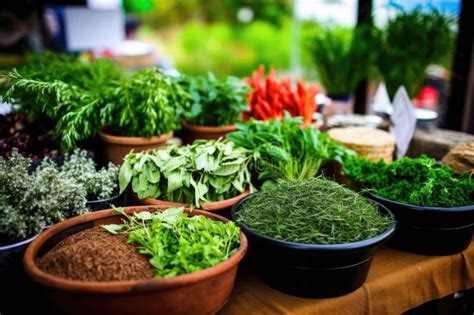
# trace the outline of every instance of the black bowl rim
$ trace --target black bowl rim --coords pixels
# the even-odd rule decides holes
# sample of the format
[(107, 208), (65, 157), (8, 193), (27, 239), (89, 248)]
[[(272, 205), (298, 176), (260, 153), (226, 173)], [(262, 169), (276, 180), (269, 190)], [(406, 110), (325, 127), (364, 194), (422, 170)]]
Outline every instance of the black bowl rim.
[(123, 193), (120, 193), (118, 194), (108, 198), (103, 199), (91, 200), (86, 202), (86, 205), (97, 204), (105, 202), (107, 202), (115, 200), (122, 196)]
[(1, 252), (18, 248), (22, 246), (27, 245), (32, 242), (35, 238), (39, 236), (41, 232), (40, 232), (32, 236), (27, 238), (10, 244), (2, 246), (0, 246), (0, 252)]
[(316, 250), (331, 251), (352, 250), (373, 247), (389, 239), (394, 234), (396, 226), (396, 220), (394, 214), (384, 205), (376, 201), (370, 200), (377, 204), (379, 208), (386, 212), (391, 217), (392, 221), (389, 228), (382, 233), (369, 239), (354, 242), (335, 244), (307, 244), (281, 240), (263, 235), (254, 231), (248, 227), (246, 225), (236, 221), (236, 213), (241, 204), (261, 193), (262, 192), (256, 192), (248, 195), (240, 200), (232, 206), (231, 213), (232, 221), (236, 222), (244, 231), (245, 233), (264, 241), (273, 243), (284, 247), (301, 250)]
[(366, 191), (362, 193), (367, 196), (371, 199), (376, 201), (387, 202), (387, 203), (417, 211), (424, 211), (447, 212), (461, 212), (474, 211), (474, 204), (466, 206), (452, 207), (441, 207), (425, 206), (421, 206), (405, 203), (398, 202), (387, 198), (382, 197), (370, 191)]

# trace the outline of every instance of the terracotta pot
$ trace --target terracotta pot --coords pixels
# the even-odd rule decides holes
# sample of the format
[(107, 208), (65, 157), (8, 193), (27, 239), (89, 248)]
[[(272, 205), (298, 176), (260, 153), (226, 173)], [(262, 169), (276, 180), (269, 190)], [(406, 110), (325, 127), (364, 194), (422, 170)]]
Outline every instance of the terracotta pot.
[[(38, 268), (36, 264), (36, 259), (50, 249), (61, 240), (70, 235), (85, 229), (105, 224), (120, 223), (123, 217), (116, 214), (111, 208), (78, 216), (56, 224), (38, 236), (26, 250), (23, 261), (25, 270), (29, 277), (40, 284), (45, 290), (49, 300), (63, 314), (78, 314), (96, 315), (119, 314), (123, 315), (132, 314), (148, 315), (155, 314), (214, 314), (224, 306), (230, 296), (235, 280), (238, 264), (245, 255), (247, 248), (247, 240), (244, 234), (240, 234), (240, 247), (236, 253), (227, 260), (207, 269), (166, 279), (155, 279), (105, 282), (79, 281), (61, 278), (47, 273)], [(138, 211), (165, 209), (155, 206), (125, 207), (127, 215)], [(213, 219), (227, 222), (228, 220), (217, 215), (195, 209), (189, 216), (200, 214)]]
[(216, 140), (222, 137), (225, 137), (226, 134), (230, 132), (236, 131), (238, 129), (234, 125), (230, 125), (215, 127), (194, 125), (184, 121), (182, 122), (183, 130), (183, 134), (184, 142), (188, 144), (192, 143), (196, 140), (200, 139), (211, 140)]
[[(239, 195), (232, 198), (214, 202), (203, 203), (200, 209), (207, 211), (218, 211), (230, 208), (241, 199), (250, 194), (250, 190), (246, 190), (246, 191)], [(182, 206), (187, 208), (191, 207), (189, 203), (172, 202), (151, 198), (146, 198), (139, 201), (147, 205), (156, 205), (162, 207), (180, 207)]]
[(133, 148), (134, 152), (138, 152), (162, 146), (173, 136), (173, 132), (149, 138), (135, 137), (127, 137), (112, 135), (100, 130), (99, 137), (102, 142), (103, 148), (103, 158), (105, 162), (109, 161), (117, 165), (121, 164), (124, 156), (129, 153)]

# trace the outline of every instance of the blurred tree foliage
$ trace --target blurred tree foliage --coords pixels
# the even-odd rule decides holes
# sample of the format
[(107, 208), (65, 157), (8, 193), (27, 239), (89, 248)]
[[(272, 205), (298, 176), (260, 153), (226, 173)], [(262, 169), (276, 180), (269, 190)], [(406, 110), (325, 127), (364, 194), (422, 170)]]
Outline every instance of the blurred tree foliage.
[(145, 21), (155, 27), (162, 27), (181, 24), (196, 19), (208, 23), (221, 22), (234, 23), (238, 23), (237, 14), (240, 9), (246, 7), (252, 9), (254, 16), (254, 20), (267, 22), (273, 25), (280, 26), (287, 17), (291, 15), (291, 0), (258, 1), (252, 0), (168, 0), (154, 0), (154, 9), (149, 13), (143, 16)]
[(178, 70), (190, 74), (205, 74), (210, 71), (219, 76), (231, 75), (242, 76), (247, 76), (261, 64), (279, 69), (288, 69), (289, 63), (290, 27), (288, 21), (282, 23), (282, 27), (277, 27), (267, 22), (259, 21), (244, 25), (236, 25), (225, 23), (206, 24), (199, 22), (192, 22), (187, 24), (181, 29), (176, 38), (170, 44), (171, 53), (175, 59)]
[(390, 96), (393, 96), (400, 85), (404, 85), (411, 97), (415, 97), (422, 86), (426, 75), (425, 70), (428, 65), (435, 63), (445, 63), (449, 66), (453, 51), (453, 46), (455, 35), (451, 27), (455, 19), (433, 8), (429, 10), (416, 9), (410, 12), (402, 12), (394, 18), (390, 19), (385, 29), (381, 30), (376, 61), (380, 74), (384, 79)]

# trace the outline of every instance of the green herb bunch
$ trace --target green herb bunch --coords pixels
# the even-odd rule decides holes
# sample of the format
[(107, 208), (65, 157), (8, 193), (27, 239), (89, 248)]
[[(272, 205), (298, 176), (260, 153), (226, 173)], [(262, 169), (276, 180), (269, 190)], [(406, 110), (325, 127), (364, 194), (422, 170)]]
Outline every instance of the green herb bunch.
[(128, 233), (128, 242), (137, 246), (139, 253), (151, 257), (149, 262), (155, 269), (155, 278), (167, 278), (201, 270), (211, 267), (229, 258), (238, 250), (240, 243), (240, 229), (232, 222), (226, 223), (214, 220), (201, 215), (190, 216), (186, 215), (182, 208), (170, 208), (162, 212), (158, 211), (153, 213), (147, 212), (139, 212), (129, 216), (120, 207), (115, 211), (127, 217), (123, 224), (114, 224), (102, 226), (112, 234), (123, 233)]
[(192, 98), (192, 104), (190, 110), (186, 116), (186, 118), (190, 123), (202, 126), (219, 126), (232, 125), (242, 120), (242, 112), (246, 110), (247, 95), (249, 88), (236, 77), (228, 77), (225, 79), (218, 79), (210, 72), (207, 77), (203, 76), (181, 76), (176, 79), (179, 85), (189, 92)]
[[(12, 70), (5, 75), (10, 85), (2, 92), (4, 100), (10, 102), (19, 102), (23, 111), (33, 118), (37, 118), (43, 115), (56, 122), (54, 133), (60, 137), (62, 149), (67, 150), (74, 148), (76, 142), (93, 137), (102, 127), (107, 126), (110, 132), (125, 136), (150, 137), (170, 132), (180, 127), (180, 120), (188, 104), (189, 97), (186, 92), (158, 69), (146, 69), (129, 76), (119, 70), (108, 61), (101, 61), (82, 63), (77, 60), (72, 61), (69, 57), (60, 56), (56, 59), (52, 57), (52, 64), (47, 66), (40, 63), (38, 67), (34, 64)], [(76, 74), (78, 78), (71, 79)]]
[(376, 63), (381, 75), (384, 79), (389, 95), (393, 96), (398, 88), (403, 85), (407, 88), (408, 94), (412, 97), (416, 96), (424, 81), (426, 67), (431, 64), (443, 61), (453, 48), (454, 38), (454, 34), (451, 29), (454, 19), (433, 8), (429, 10), (422, 10), (418, 8), (410, 12), (402, 12), (392, 19), (390, 19), (381, 34), (381, 41), (377, 48), (377, 56)]
[[(104, 88), (108, 87), (111, 83), (125, 77), (124, 71), (109, 60), (103, 59), (91, 61), (66, 54), (49, 52), (28, 55), (25, 64), (3, 75), (8, 81), (7, 88), (1, 92), (7, 101), (20, 103), (23, 110), (31, 120), (40, 120), (46, 115), (55, 118), (63, 112), (55, 113), (63, 103), (67, 101), (66, 95), (74, 93), (73, 89), (83, 89), (95, 94), (99, 97)], [(61, 92), (62, 88), (65, 97), (58, 95), (59, 99), (52, 98), (52, 92)], [(80, 97), (75, 95), (76, 99)]]
[(227, 134), (227, 138), (238, 146), (243, 147), (251, 151), (254, 157), (254, 167), (259, 174), (259, 180), (265, 181), (264, 186), (271, 184), (277, 180), (302, 180), (312, 178), (316, 176), (324, 164), (330, 161), (342, 162), (344, 156), (352, 153), (341, 145), (331, 140), (326, 133), (320, 132), (314, 127), (305, 128), (300, 125), (304, 122), (301, 117), (293, 118), (286, 112), (284, 119), (272, 119), (268, 121), (257, 121), (252, 119), (245, 123), (237, 124), (238, 131)]
[(83, 186), (68, 178), (62, 177), (58, 169), (52, 166), (45, 166), (39, 168), (31, 174), (28, 171), (31, 166), (31, 159), (22, 157), (15, 149), (9, 158), (0, 157), (0, 235), (7, 238), (11, 241), (21, 240), (30, 237), (39, 232), (43, 228), (75, 215), (81, 214), (87, 211), (86, 204), (87, 192)]
[(321, 81), (329, 95), (339, 96), (353, 93), (361, 80), (367, 77), (375, 60), (375, 48), (376, 38), (375, 29), (368, 27), (358, 27), (351, 30), (339, 27), (335, 28), (321, 28), (319, 27), (312, 32), (308, 32), (307, 45), (308, 51), (312, 58)]
[(352, 180), (361, 184), (372, 191), (379, 196), (396, 201), (421, 206), (453, 207), (470, 205), (474, 204), (474, 181), (466, 174), (456, 174), (452, 169), (445, 165), (436, 165), (436, 160), (424, 156), (417, 158), (411, 158), (405, 157), (388, 164), (383, 161), (373, 162), (360, 158), (353, 157), (346, 159), (343, 168), (343, 172)]
[[(137, 136), (147, 138), (164, 134), (179, 129), (181, 119), (188, 108), (190, 97), (188, 93), (180, 86), (173, 82), (171, 78), (163, 74), (162, 71), (156, 68), (149, 68), (138, 72), (120, 82), (116, 87), (111, 89), (104, 97), (105, 102), (100, 110), (101, 120), (101, 124), (109, 127), (111, 131), (117, 134), (125, 136)], [(70, 120), (74, 121), (74, 117)]]
[(280, 182), (243, 203), (237, 214), (237, 222), (242, 223), (252, 230), (269, 237), (292, 242), (307, 244), (338, 244), (359, 241), (376, 236), (387, 230), (391, 222), (391, 217), (380, 215), (376, 204), (328, 179), (319, 177), (306, 180)]
[(233, 197), (243, 192), (251, 186), (251, 178), (248, 166), (250, 161), (249, 152), (245, 149), (237, 147), (231, 142), (197, 140), (191, 145), (179, 147), (172, 145), (146, 152), (131, 153), (126, 156), (120, 169), (119, 178), (121, 192), (131, 183), (132, 190), (137, 194), (139, 199), (150, 198), (158, 198), (167, 201), (189, 203), (195, 207), (200, 207), (202, 203), (208, 202), (219, 201)]
[[(84, 187), (87, 193), (87, 197), (88, 201), (103, 199), (106, 199), (118, 194), (119, 187), (118, 182), (118, 176), (119, 170), (117, 166), (109, 162), (108, 166), (97, 170), (97, 166), (94, 160), (89, 157), (87, 151), (78, 149), (75, 149), (72, 154), (66, 154), (63, 162), (60, 166), (52, 165), (58, 168), (61, 177), (69, 179)], [(43, 162), (41, 167), (44, 167), (47, 163), (51, 165), (52, 161), (47, 162)]]

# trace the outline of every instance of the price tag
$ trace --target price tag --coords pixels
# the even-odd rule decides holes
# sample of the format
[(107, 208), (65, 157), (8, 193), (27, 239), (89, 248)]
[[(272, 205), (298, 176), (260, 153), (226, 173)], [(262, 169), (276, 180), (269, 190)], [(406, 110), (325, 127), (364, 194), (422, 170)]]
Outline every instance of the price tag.
[(415, 112), (411, 101), (405, 88), (402, 86), (396, 92), (393, 102), (393, 112), (391, 116), (392, 127), (391, 132), (395, 137), (397, 159), (405, 156), (416, 128), (416, 121)]

